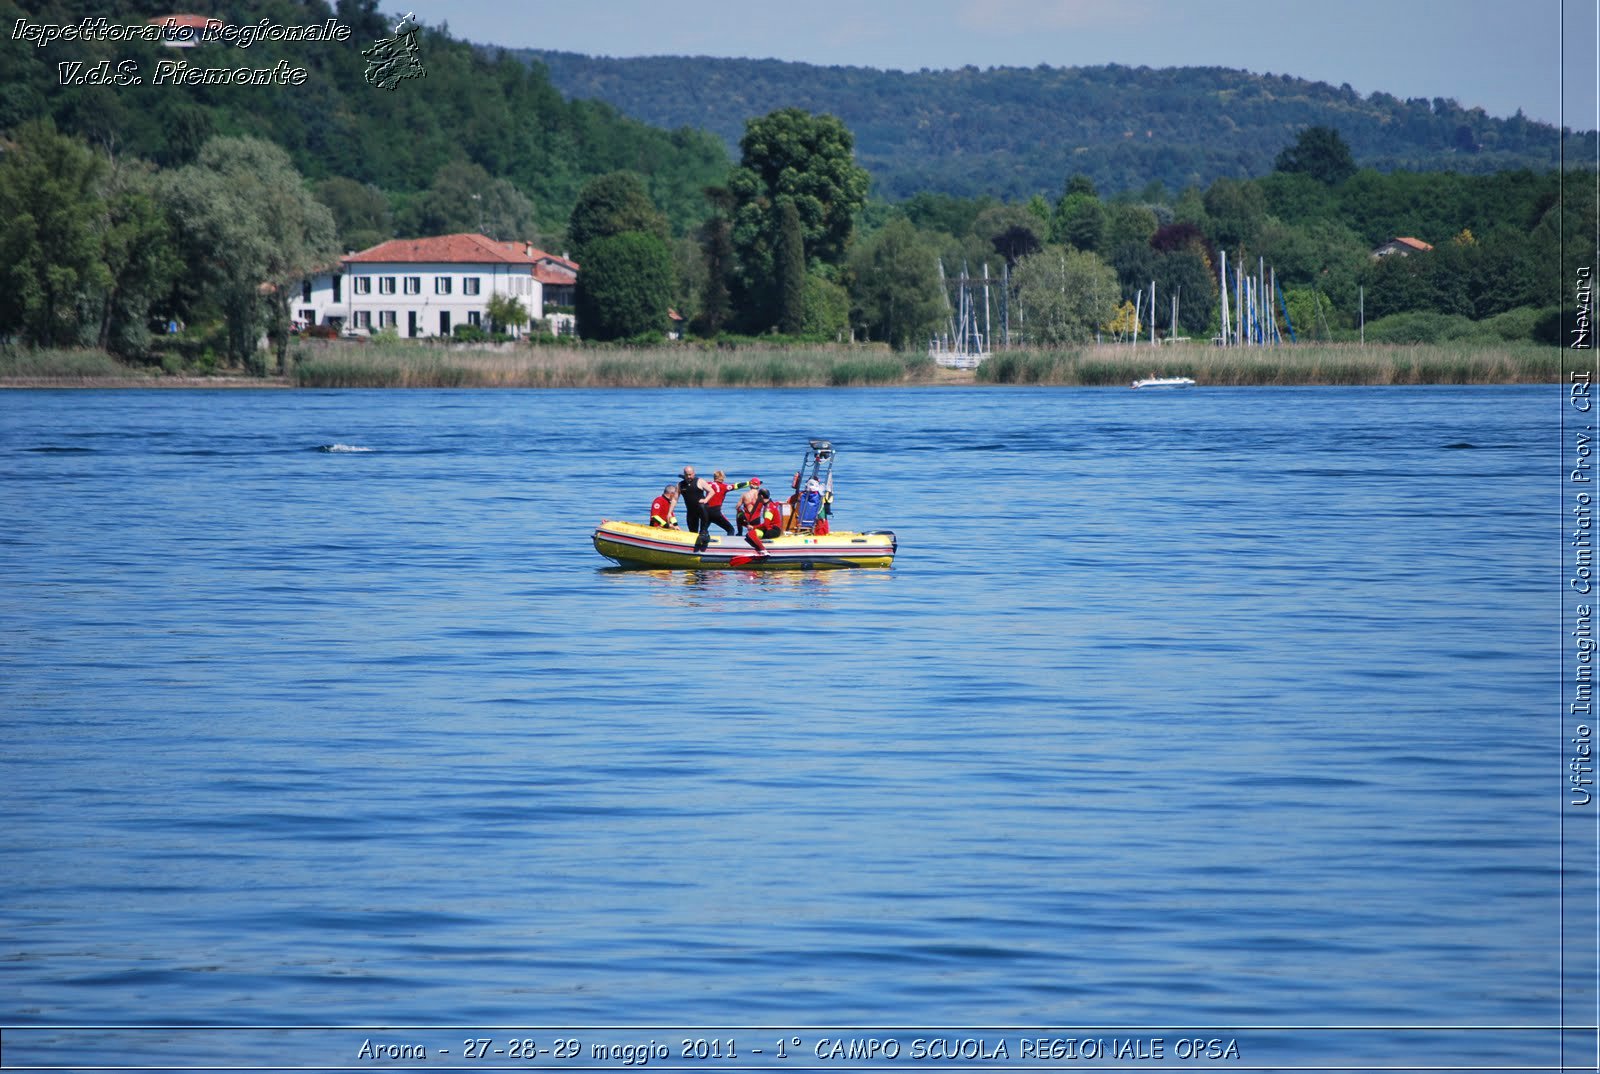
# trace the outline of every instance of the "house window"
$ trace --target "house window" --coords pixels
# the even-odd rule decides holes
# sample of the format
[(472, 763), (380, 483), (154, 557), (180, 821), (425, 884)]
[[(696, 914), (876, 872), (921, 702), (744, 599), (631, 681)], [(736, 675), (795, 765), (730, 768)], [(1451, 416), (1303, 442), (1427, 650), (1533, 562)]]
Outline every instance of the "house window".
[(474, 327), (481, 327), (481, 319), (479, 311), (468, 311), (467, 316), (467, 323)]
[(301, 292), (302, 302), (308, 303), (312, 301), (312, 285), (310, 279), (302, 280)]
[(397, 316), (396, 311), (390, 310), (384, 310), (379, 312), (379, 319), (380, 327), (385, 328), (395, 328), (397, 325)]
[(342, 301), (341, 290), (342, 274), (334, 274), (331, 279), (332, 285), (332, 302), (337, 303)]
[(466, 295), (478, 295), (480, 292), (480, 281), (478, 277), (465, 277), (463, 281), (463, 293)]
[(440, 329), (439, 334), (443, 336), (449, 336), (451, 333), (451, 320), (449, 311), (440, 311), (439, 319), (440, 321)]
[(452, 293), (451, 278), (446, 276), (440, 276), (435, 278), (435, 291), (436, 295), (448, 295)]
[(316, 316), (314, 308), (302, 308), (299, 312), (299, 318), (305, 325), (314, 325)]
[(416, 295), (421, 293), (421, 280), (420, 276), (409, 276), (404, 278), (404, 293), (408, 295)]
[(371, 294), (371, 277), (367, 276), (358, 276), (353, 278), (353, 293), (358, 294)]
[(392, 276), (379, 277), (379, 290), (381, 294), (392, 294), (396, 293), (396, 277)]
[(358, 310), (353, 313), (355, 327), (371, 329), (371, 318), (370, 311), (362, 310)]

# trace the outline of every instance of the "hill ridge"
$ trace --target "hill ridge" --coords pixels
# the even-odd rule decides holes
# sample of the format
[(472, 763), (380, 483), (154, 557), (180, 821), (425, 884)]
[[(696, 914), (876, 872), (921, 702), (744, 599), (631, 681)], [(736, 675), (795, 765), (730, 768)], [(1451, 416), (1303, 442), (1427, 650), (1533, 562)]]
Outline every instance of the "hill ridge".
[[(875, 193), (895, 201), (926, 190), (961, 196), (991, 195), (1015, 201), (1038, 193), (1054, 198), (1069, 174), (1086, 174), (1104, 194), (1138, 190), (1157, 180), (1170, 192), (1224, 178), (1247, 178), (1271, 172), (1274, 156), (1308, 125), (1338, 128), (1361, 165), (1383, 170), (1449, 170), (1467, 173), (1556, 168), (1561, 160), (1558, 130), (1519, 113), (1502, 119), (1446, 98), (1400, 98), (1378, 90), (1363, 97), (1350, 87), (1283, 74), (1260, 74), (1223, 66), (1155, 67), (1111, 63), (1085, 66), (970, 66), (912, 71), (782, 60), (676, 56), (600, 57), (554, 50), (521, 49), (509, 53), (547, 68), (552, 85), (569, 98), (595, 98), (655, 127), (699, 127), (721, 138), (735, 156), (745, 120), (789, 105), (837, 114), (855, 134), (858, 160), (874, 174)], [(1582, 132), (1568, 152), (1593, 157), (1594, 132)]]

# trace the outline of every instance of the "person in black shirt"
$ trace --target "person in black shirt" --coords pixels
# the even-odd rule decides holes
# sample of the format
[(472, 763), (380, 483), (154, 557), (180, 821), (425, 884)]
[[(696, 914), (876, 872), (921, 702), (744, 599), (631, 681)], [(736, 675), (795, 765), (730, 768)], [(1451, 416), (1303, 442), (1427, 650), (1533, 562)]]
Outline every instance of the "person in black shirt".
[(703, 503), (713, 492), (709, 484), (697, 478), (693, 466), (685, 466), (679, 484), (680, 497), (685, 504), (686, 516), (686, 528), (694, 531), (698, 534), (695, 546), (695, 552), (702, 552), (709, 543), (708, 525), (710, 521), (708, 512), (704, 508)]

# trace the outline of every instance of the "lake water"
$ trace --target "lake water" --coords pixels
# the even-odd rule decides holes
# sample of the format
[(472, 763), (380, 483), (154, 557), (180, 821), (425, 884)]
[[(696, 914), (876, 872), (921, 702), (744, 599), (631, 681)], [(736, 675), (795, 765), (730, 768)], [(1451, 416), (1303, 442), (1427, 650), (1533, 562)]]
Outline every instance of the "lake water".
[[(1162, 1070), (1183, 1067), (1180, 1036), (1238, 1042), (1224, 1065), (1553, 1064), (1562, 1010), (1560, 902), (1560, 390), (1556, 386), (1374, 389), (670, 391), (0, 392), (0, 699), (6, 740), (0, 750), (0, 1013), (7, 1064), (355, 1064), (366, 1041), (423, 1042), (433, 1070), (504, 1038), (578, 1039), (584, 1063), (623, 1066), (590, 1046), (656, 1038), (676, 1051), (693, 1026), (739, 1036), (737, 1061), (701, 1055), (696, 1070), (773, 1062), (779, 1041), (828, 1070), (827, 1040), (896, 1034), (901, 1066), (930, 1027), (1006, 1045), (1006, 1057), (959, 1056), (973, 1070), (1027, 1065), (1023, 1037), (1163, 1041)], [(786, 486), (812, 435), (838, 446), (836, 527), (895, 530), (901, 553), (889, 570), (781, 574), (622, 571), (596, 555), (588, 537), (602, 517), (646, 518), (651, 497), (687, 463)], [(194, 1026), (194, 1031), (75, 1031), (88, 1026)], [(351, 1027), (334, 1031), (206, 1030), (202, 1027)]]

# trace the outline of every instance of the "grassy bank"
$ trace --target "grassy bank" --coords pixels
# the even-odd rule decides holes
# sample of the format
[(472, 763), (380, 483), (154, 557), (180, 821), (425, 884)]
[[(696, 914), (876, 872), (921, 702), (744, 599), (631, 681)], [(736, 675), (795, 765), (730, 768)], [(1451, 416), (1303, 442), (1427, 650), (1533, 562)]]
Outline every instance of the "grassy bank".
[(1356, 385), (1540, 383), (1561, 381), (1562, 349), (1533, 343), (1474, 344), (1446, 343), (1404, 345), (1312, 344), (1272, 347), (1218, 347), (1202, 344), (1163, 346), (1092, 346), (1076, 350), (1003, 352), (985, 361), (976, 374), (979, 383), (1123, 386), (1146, 376), (1188, 376), (1201, 385), (1253, 386), (1266, 385)]
[(143, 375), (136, 370), (119, 362), (103, 351), (87, 350), (0, 348), (0, 378), (11, 380), (57, 379), (70, 380), (137, 377)]
[(1560, 381), (1563, 349), (1529, 343), (1359, 344), (1308, 344), (1270, 348), (1220, 348), (1198, 343), (1159, 347), (1093, 346), (1073, 350), (1004, 352), (991, 357), (974, 374), (939, 369), (923, 355), (899, 355), (875, 347), (736, 346), (667, 345), (643, 348), (527, 347), (480, 349), (397, 342), (359, 343), (305, 341), (294, 345), (292, 370), (286, 379), (249, 378), (240, 372), (210, 377), (168, 362), (166, 368), (126, 366), (102, 352), (82, 350), (0, 350), (0, 383), (15, 386), (293, 386), (319, 388), (414, 387), (802, 387), (967, 384), (1028, 384), (1121, 387), (1148, 375), (1193, 377), (1199, 385), (1354, 385), (1539, 383)]

